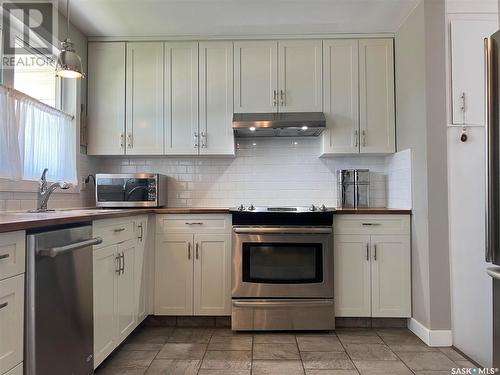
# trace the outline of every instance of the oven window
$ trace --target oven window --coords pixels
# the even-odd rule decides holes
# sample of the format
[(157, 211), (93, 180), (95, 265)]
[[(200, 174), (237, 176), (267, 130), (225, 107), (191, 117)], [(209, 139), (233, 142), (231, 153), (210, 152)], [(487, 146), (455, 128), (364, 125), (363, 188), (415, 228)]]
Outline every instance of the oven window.
[(282, 284), (290, 284), (319, 283), (323, 281), (323, 270), (322, 243), (243, 243), (242, 250), (243, 260), (243, 282)]
[(155, 179), (117, 178), (98, 178), (97, 184), (97, 197), (99, 202), (126, 202), (149, 201), (155, 201)]

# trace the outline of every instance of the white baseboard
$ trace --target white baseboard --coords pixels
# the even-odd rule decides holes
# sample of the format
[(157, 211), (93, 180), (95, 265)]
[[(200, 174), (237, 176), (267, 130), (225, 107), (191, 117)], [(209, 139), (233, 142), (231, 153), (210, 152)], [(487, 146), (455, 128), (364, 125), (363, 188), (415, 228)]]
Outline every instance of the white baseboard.
[(429, 329), (413, 318), (408, 319), (408, 328), (417, 336), (429, 346), (434, 347), (445, 347), (452, 346), (452, 330), (431, 330)]

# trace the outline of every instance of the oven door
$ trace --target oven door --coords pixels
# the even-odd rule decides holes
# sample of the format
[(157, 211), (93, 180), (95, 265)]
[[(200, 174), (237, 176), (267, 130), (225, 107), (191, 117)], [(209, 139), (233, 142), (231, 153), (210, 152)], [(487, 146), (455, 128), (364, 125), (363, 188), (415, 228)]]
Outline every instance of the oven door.
[(233, 230), (232, 271), (232, 298), (333, 298), (333, 236), (331, 227), (254, 227), (234, 226)]
[(96, 203), (97, 207), (155, 207), (158, 205), (157, 198), (157, 178), (155, 174), (96, 174)]

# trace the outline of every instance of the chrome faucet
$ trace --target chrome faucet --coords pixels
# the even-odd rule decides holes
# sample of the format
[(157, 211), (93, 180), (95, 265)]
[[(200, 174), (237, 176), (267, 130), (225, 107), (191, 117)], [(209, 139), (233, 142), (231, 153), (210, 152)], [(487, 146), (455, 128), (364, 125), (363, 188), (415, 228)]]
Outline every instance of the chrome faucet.
[(43, 212), (52, 211), (47, 209), (47, 204), (50, 197), (53, 192), (58, 188), (65, 190), (71, 187), (71, 184), (64, 182), (57, 182), (47, 186), (46, 174), (49, 169), (45, 168), (41, 176), (38, 187), (37, 198), (37, 208), (29, 212)]

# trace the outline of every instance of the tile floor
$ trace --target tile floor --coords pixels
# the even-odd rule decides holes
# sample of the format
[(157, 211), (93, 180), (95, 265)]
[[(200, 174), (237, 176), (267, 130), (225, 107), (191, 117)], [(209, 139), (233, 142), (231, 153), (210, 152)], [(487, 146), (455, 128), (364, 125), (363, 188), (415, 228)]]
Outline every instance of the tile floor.
[(194, 375), (300, 375), (400, 375), (412, 374), (425, 375), (439, 375), (450, 374), (452, 368), (474, 367), (474, 365), (451, 348), (431, 348), (427, 346), (407, 329), (339, 329), (335, 332), (254, 333), (235, 333), (226, 328), (183, 328), (161, 327), (139, 327), (97, 370), (95, 375), (175, 375), (179, 374)]

